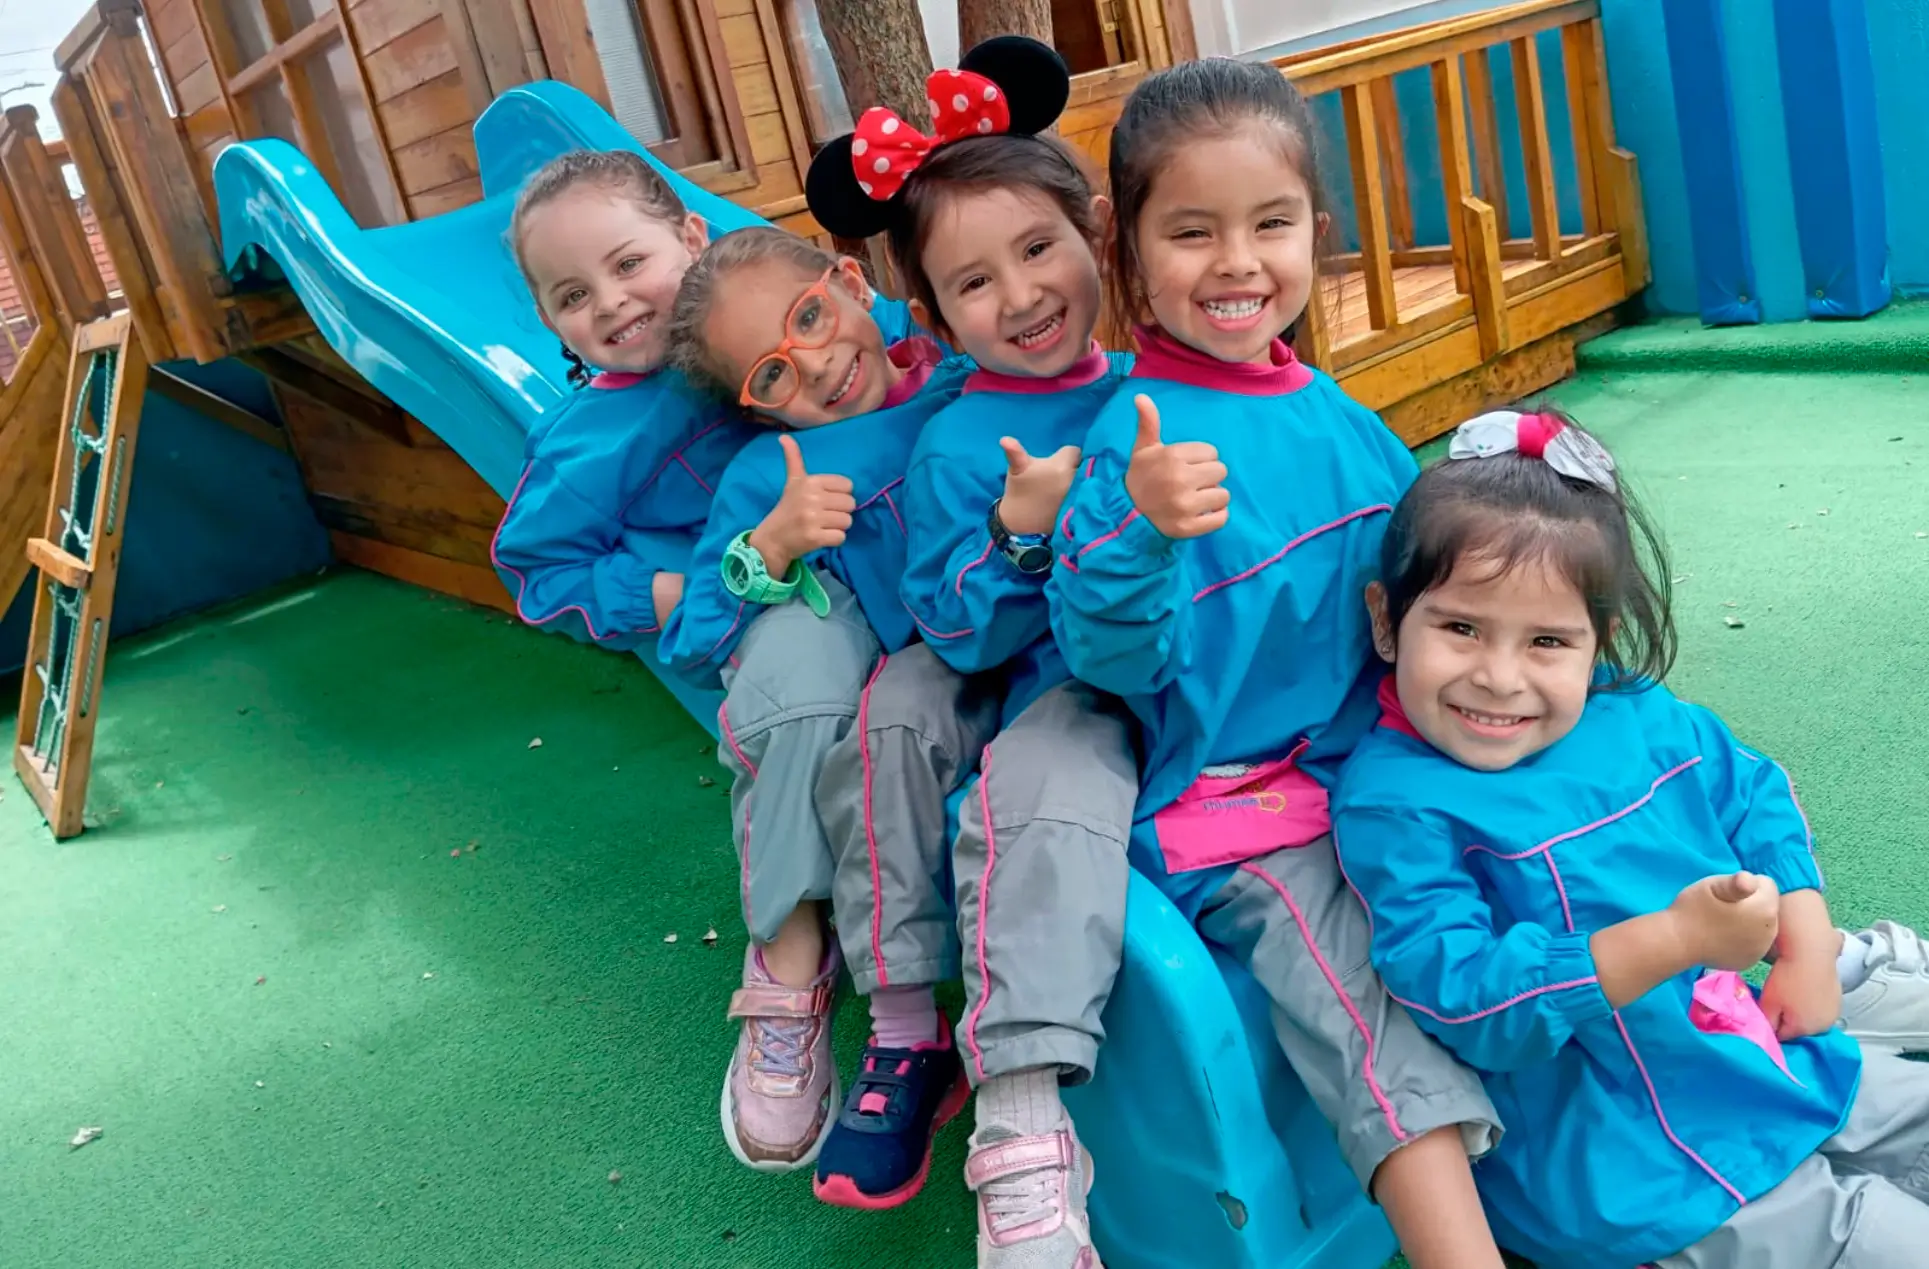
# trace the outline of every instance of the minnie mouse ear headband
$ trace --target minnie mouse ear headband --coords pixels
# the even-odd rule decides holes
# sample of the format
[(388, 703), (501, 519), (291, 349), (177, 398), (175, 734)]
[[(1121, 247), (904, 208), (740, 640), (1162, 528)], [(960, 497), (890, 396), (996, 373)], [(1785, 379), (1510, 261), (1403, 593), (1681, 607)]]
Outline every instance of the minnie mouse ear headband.
[(896, 210), (897, 198), (908, 176), (939, 146), (969, 137), (994, 134), (1033, 135), (1053, 126), (1069, 99), (1070, 77), (1066, 63), (1052, 47), (1027, 37), (1007, 34), (984, 41), (962, 56), (958, 70), (937, 70), (927, 80), (927, 95), (935, 132), (927, 137), (884, 106), (869, 108), (858, 120), (854, 132), (827, 143), (811, 162), (804, 188), (809, 209), (822, 228), (839, 237), (866, 238), (888, 229)]
[(1614, 463), (1607, 451), (1592, 437), (1552, 415), (1497, 411), (1478, 416), (1460, 425), (1451, 438), (1448, 455), (1449, 460), (1483, 458), (1515, 452), (1529, 458), (1541, 459), (1562, 476), (1587, 482), (1611, 493), (1618, 489)]

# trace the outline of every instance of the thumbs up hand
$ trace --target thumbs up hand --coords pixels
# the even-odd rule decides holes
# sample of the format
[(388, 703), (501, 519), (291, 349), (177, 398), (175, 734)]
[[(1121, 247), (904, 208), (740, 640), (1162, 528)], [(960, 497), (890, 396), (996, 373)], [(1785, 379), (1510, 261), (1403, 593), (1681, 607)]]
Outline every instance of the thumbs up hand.
[(809, 473), (795, 438), (785, 433), (777, 438), (785, 456), (786, 483), (778, 504), (752, 532), (748, 541), (764, 558), (766, 569), (772, 577), (782, 577), (794, 562), (816, 550), (843, 545), (856, 507), (852, 482), (844, 476)]
[(1059, 510), (1070, 488), (1082, 455), (1079, 446), (1066, 446), (1045, 457), (1036, 457), (1028, 453), (1020, 442), (1011, 437), (1003, 437), (1000, 442), (1008, 467), (1003, 496), (998, 509), (998, 517), (1007, 531), (1015, 535), (1049, 535)]
[(1227, 521), (1230, 496), (1223, 484), (1228, 472), (1215, 447), (1205, 442), (1163, 443), (1159, 412), (1149, 397), (1140, 394), (1135, 401), (1138, 411), (1138, 431), (1125, 480), (1127, 492), (1137, 510), (1165, 536), (1172, 539), (1197, 538), (1222, 528)]

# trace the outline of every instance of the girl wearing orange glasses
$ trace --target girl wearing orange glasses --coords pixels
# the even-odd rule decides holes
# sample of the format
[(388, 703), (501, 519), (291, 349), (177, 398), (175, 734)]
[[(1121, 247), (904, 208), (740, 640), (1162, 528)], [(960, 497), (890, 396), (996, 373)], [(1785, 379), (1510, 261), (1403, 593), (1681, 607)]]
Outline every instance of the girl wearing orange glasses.
[[(830, 1046), (831, 1010), (842, 956), (823, 925), (835, 873), (815, 804), (825, 756), (859, 721), (864, 688), (887, 659), (915, 641), (915, 626), (897, 595), (906, 560), (901, 482), (924, 421), (955, 398), (972, 366), (919, 336), (888, 344), (872, 311), (874, 297), (859, 267), (780, 230), (745, 229), (719, 239), (686, 274), (675, 304), (669, 345), (691, 383), (745, 409), (772, 429), (750, 441), (724, 471), (677, 610), (667, 624), (658, 652), (667, 666), (699, 686), (753, 679), (764, 689), (754, 703), (733, 691), (722, 712), (720, 757), (733, 774), (732, 812), (750, 946), (729, 1015), (743, 1024), (723, 1090), (721, 1117), (725, 1138), (739, 1161), (761, 1171), (785, 1171), (813, 1164), (842, 1101)], [(961, 783), (995, 723), (995, 701), (934, 661), (931, 672), (899, 696), (930, 743), (910, 758), (923, 769), (890, 780), (948, 791)]]

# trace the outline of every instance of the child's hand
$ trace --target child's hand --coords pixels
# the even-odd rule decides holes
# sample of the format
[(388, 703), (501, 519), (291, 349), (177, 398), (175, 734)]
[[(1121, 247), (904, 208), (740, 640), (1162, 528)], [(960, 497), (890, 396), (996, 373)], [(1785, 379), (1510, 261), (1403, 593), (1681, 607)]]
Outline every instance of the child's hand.
[(1226, 525), (1230, 495), (1222, 485), (1228, 473), (1214, 446), (1203, 442), (1162, 443), (1158, 410), (1149, 397), (1140, 394), (1135, 400), (1138, 411), (1138, 433), (1124, 483), (1135, 507), (1167, 538), (1180, 539), (1203, 536)]
[(999, 441), (1009, 466), (997, 515), (1007, 531), (1015, 535), (1048, 535), (1074, 479), (1082, 453), (1078, 446), (1066, 446), (1047, 457), (1034, 457), (1013, 437), (1004, 437)]
[(780, 502), (750, 534), (749, 542), (764, 558), (766, 570), (773, 578), (786, 575), (792, 563), (814, 551), (843, 544), (856, 507), (852, 482), (843, 476), (807, 473), (797, 440), (786, 434), (778, 437), (785, 456), (787, 479)]
[(684, 590), (685, 577), (680, 573), (663, 570), (653, 574), (651, 585), (653, 610), (659, 628), (667, 623), (668, 617), (680, 601)]
[(1779, 958), (1771, 971), (1760, 997), (1761, 1007), (1779, 1038), (1785, 1041), (1821, 1034), (1833, 1027), (1841, 1017), (1842, 993), (1835, 958), (1817, 955), (1798, 955)]
[(1773, 944), (1778, 929), (1779, 891), (1772, 879), (1746, 872), (1706, 878), (1683, 889), (1669, 908), (1690, 963), (1741, 972), (1760, 962)]

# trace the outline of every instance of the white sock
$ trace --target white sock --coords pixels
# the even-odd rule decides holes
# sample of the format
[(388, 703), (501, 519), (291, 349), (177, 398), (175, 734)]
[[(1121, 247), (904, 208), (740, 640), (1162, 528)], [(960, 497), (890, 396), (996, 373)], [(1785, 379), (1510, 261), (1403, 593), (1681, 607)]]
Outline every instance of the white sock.
[(1065, 1120), (1056, 1067), (1031, 1069), (993, 1077), (984, 1081), (977, 1090), (976, 1139), (981, 1143), (1006, 1138), (1047, 1134), (1059, 1128)]
[(1869, 979), (1870, 971), (1867, 962), (1872, 945), (1864, 934), (1844, 932), (1843, 947), (1838, 957), (1837, 968), (1841, 987), (1845, 992), (1857, 989)]

